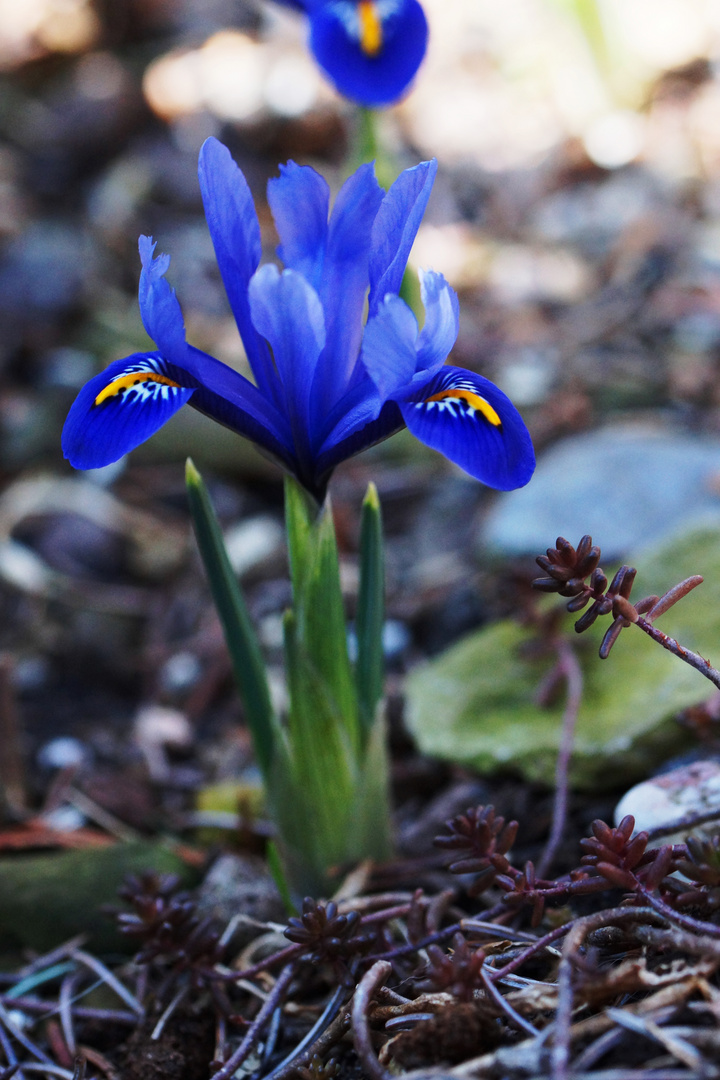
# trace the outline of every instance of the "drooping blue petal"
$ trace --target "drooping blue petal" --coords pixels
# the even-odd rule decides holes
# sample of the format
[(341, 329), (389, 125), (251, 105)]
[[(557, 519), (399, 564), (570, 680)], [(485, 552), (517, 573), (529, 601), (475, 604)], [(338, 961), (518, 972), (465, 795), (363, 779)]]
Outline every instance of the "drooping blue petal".
[(335, 201), (329, 223), (327, 247), (320, 294), (326, 318), (326, 345), (318, 365), (313, 388), (314, 428), (318, 425), (346, 389), (353, 367), (357, 362), (363, 330), (362, 317), (368, 284), (368, 268), (372, 225), (385, 193), (377, 182), (372, 164), (361, 166), (344, 184)]
[(408, 428), (418, 439), (440, 452), (471, 475), (491, 487), (508, 491), (526, 484), (534, 471), (535, 457), (529, 434), (521, 417), (506, 395), (486, 379), (474, 373), (447, 365), (428, 379), (418, 378), (396, 399)]
[(156, 353), (137, 353), (112, 364), (83, 387), (71, 408), (65, 423), (62, 436), (63, 453), (74, 467), (80, 469), (99, 468), (114, 462), (151, 436), (192, 397), (195, 388), (178, 383), (178, 373)]
[(411, 83), (423, 59), (427, 47), (428, 27), (423, 10), (417, 0), (325, 0), (307, 5), (310, 18), (310, 47), (318, 62), (341, 93), (352, 100), (368, 106), (387, 105), (401, 98)]
[(293, 443), (288, 424), (272, 404), (266, 401), (256, 387), (235, 370), (188, 345), (185, 367), (167, 361), (157, 352), (139, 353), (115, 362), (85, 385), (70, 410), (63, 432), (62, 442), (65, 455), (76, 468), (96, 468), (114, 461), (146, 440), (186, 403), (239, 434), (249, 438), (269, 454), (292, 469)]
[(277, 252), (286, 267), (300, 272), (312, 287), (319, 292), (325, 254), (328, 228), (329, 188), (324, 178), (309, 166), (299, 166), (292, 161), (280, 166), (280, 176), (270, 179), (267, 186), (267, 197), (281, 242)]
[(404, 171), (393, 184), (384, 198), (374, 222), (372, 232), (372, 246), (369, 268), (370, 291), (369, 300), (369, 315), (373, 315), (388, 292), (398, 294), (409, 255), (429, 198), (437, 169), (437, 161), (434, 159)]
[(268, 342), (271, 347), (283, 393), (285, 410), (290, 422), (296, 453), (302, 469), (310, 468), (309, 399), (317, 362), (325, 343), (325, 331), (322, 305), (317, 294), (301, 275), (293, 270), (284, 270), (281, 274), (274, 265), (265, 265), (251, 279), (249, 290), (250, 308), (255, 328)]
[(237, 371), (208, 354), (189, 346), (183, 376), (187, 382), (198, 384), (189, 405), (236, 432), (250, 439), (272, 456), (292, 468), (293, 454), (293, 438), (287, 416), (262, 394), (260, 390)]
[(409, 383), (415, 374), (417, 362), (416, 344), (418, 336), (417, 322), (411, 310), (399, 297), (388, 295), (375, 316), (368, 321), (364, 334), (360, 360), (383, 399), (392, 396), (395, 392)]
[(421, 295), (425, 311), (425, 321), (417, 343), (417, 369), (431, 371), (444, 364), (456, 341), (459, 327), (459, 307), (457, 295), (441, 274), (430, 271), (420, 271)]
[(277, 391), (272, 362), (267, 346), (253, 326), (248, 303), (248, 285), (260, 262), (261, 252), (260, 228), (251, 193), (244, 177), (225, 146), (213, 138), (208, 138), (201, 148), (199, 162), (199, 179), (205, 212), (223, 282), (253, 374), (262, 392), (277, 404)]

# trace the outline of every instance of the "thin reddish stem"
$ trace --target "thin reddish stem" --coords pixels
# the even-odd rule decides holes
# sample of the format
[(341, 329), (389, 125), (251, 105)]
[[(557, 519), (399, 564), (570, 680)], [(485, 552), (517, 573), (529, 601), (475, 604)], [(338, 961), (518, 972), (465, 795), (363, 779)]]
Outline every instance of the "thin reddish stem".
[(567, 686), (567, 695), (555, 772), (555, 793), (551, 831), (548, 840), (537, 867), (537, 875), (541, 878), (545, 877), (561, 843), (566, 824), (568, 795), (569, 767), (573, 749), (575, 729), (583, 692), (583, 676), (576, 654), (565, 639), (561, 638), (557, 642), (558, 656), (558, 664)]

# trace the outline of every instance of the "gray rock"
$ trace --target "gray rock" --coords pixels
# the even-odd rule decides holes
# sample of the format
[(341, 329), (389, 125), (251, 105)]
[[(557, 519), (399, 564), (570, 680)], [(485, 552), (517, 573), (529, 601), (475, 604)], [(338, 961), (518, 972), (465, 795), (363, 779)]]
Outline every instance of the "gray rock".
[(500, 496), (485, 521), (481, 537), (482, 546), (512, 555), (541, 553), (562, 534), (574, 544), (587, 532), (602, 549), (604, 560), (627, 556), (635, 559), (637, 552), (699, 522), (720, 522), (720, 440), (707, 437), (692, 437), (638, 425), (607, 428), (565, 439), (541, 455), (535, 475), (526, 487)]
[[(716, 760), (705, 760), (690, 763), (642, 782), (630, 789), (617, 804), (614, 815), (616, 826), (629, 813), (635, 818), (635, 833), (667, 826), (693, 816), (710, 813), (720, 808), (720, 763)], [(701, 827), (680, 829), (677, 833), (662, 836), (649, 845), (655, 847), (667, 843), (681, 843), (687, 835), (704, 836), (706, 831)], [(717, 822), (706, 826), (710, 833), (717, 830)]]
[(237, 916), (246, 916), (248, 921), (240, 921), (233, 934), (232, 940), (235, 947), (240, 948), (254, 939), (261, 932), (256, 924), (270, 922), (286, 923), (287, 914), (273, 879), (264, 860), (256, 856), (247, 855), (223, 854), (214, 864), (202, 884), (197, 895), (197, 906), (201, 915), (211, 917), (223, 928)]

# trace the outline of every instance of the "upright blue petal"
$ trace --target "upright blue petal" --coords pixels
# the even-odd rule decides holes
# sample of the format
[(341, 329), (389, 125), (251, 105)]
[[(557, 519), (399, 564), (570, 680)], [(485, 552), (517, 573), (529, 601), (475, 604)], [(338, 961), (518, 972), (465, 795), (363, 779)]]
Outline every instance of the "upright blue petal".
[(314, 425), (319, 425), (345, 390), (358, 357), (363, 330), (362, 318), (368, 285), (369, 257), (372, 225), (385, 193), (377, 182), (372, 164), (361, 166), (345, 183), (336, 198), (329, 224), (327, 247), (320, 294), (326, 318), (326, 345), (317, 368), (313, 389)]
[(325, 343), (325, 332), (322, 306), (316, 293), (300, 274), (293, 270), (284, 270), (281, 274), (274, 265), (266, 265), (255, 274), (250, 283), (249, 300), (254, 326), (271, 346), (282, 389), (286, 413), (289, 419), (300, 468), (304, 472), (311, 468), (309, 417), (310, 394), (317, 361)]
[(456, 341), (459, 327), (459, 307), (457, 295), (441, 274), (430, 271), (426, 272), (420, 271), (422, 301), (425, 311), (425, 321), (417, 342), (417, 370), (433, 370), (444, 364)]
[(485, 378), (469, 371), (447, 365), (428, 379), (418, 378), (396, 399), (408, 428), (418, 439), (440, 452), (467, 472), (489, 486), (501, 490), (519, 488), (529, 481), (535, 466), (534, 452), (529, 434), (519, 414), (505, 394)]
[(383, 399), (391, 396), (410, 382), (416, 371), (417, 360), (416, 343), (418, 335), (417, 322), (411, 310), (399, 297), (388, 295), (376, 315), (368, 321), (363, 339), (361, 361)]
[[(203, 385), (212, 393), (226, 394), (237, 398), (236, 405), (244, 411), (248, 411), (261, 423), (265, 423), (272, 432), (274, 439), (291, 443), (289, 435), (284, 439), (283, 427), (288, 428), (274, 404), (278, 386), (277, 379), (273, 374), (275, 391), (272, 396), (265, 395), (231, 368), (187, 343), (181, 309), (175, 293), (163, 276), (169, 267), (169, 256), (165, 255), (153, 258), (155, 245), (149, 237), (141, 237), (139, 245), (143, 266), (140, 279), (139, 294), (141, 313), (146, 331), (154, 340), (163, 359), (190, 380), (191, 385)], [(267, 352), (267, 346), (252, 326), (253, 333)]]
[(424, 57), (427, 45), (428, 30), (424, 12), (417, 0), (324, 0), (308, 6), (310, 18), (310, 47), (318, 62), (341, 93), (352, 100), (368, 106), (388, 105), (402, 97), (409, 87)]
[(70, 410), (62, 433), (62, 446), (64, 455), (76, 469), (98, 468), (112, 463), (142, 443), (153, 434), (190, 399), (194, 392), (194, 386), (184, 386), (177, 380), (183, 376), (165, 362), (158, 353), (137, 353), (112, 364), (83, 387)]
[(286, 267), (300, 272), (312, 287), (319, 292), (326, 247), (328, 227), (329, 189), (325, 180), (311, 167), (297, 165), (292, 161), (280, 166), (280, 176), (269, 180), (267, 187), (267, 197), (281, 242), (277, 252)]
[(254, 375), (260, 389), (272, 400), (276, 400), (276, 385), (273, 375), (272, 361), (265, 342), (258, 335), (251, 321), (248, 300), (248, 284), (259, 264), (261, 255), (261, 239), (259, 223), (250, 191), (244, 176), (233, 160), (227, 148), (216, 139), (208, 138), (201, 148), (199, 162), (199, 180), (207, 220), (224, 286)]
[(369, 315), (373, 315), (386, 295), (399, 292), (408, 258), (429, 199), (437, 169), (437, 163), (434, 159), (404, 171), (391, 187), (384, 198), (374, 222), (372, 232), (372, 247), (369, 268), (370, 291), (369, 300)]
[(182, 362), (187, 348), (183, 316), (175, 292), (164, 278), (170, 263), (170, 256), (165, 254), (154, 257), (155, 244), (151, 237), (141, 236), (138, 244), (142, 267), (139, 286), (139, 301), (141, 316), (145, 330), (164, 354)]

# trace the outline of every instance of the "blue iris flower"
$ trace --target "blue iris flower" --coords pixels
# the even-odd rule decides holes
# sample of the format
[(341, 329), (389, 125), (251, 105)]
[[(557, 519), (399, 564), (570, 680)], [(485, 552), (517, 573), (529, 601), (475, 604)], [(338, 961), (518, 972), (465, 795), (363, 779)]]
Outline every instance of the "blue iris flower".
[(458, 333), (458, 298), (440, 273), (424, 272), (421, 284), (426, 317), (421, 331), (411, 310), (398, 296), (405, 266), (433, 184), (436, 162), (425, 162), (403, 172), (387, 193), (378, 185), (371, 165), (362, 165), (341, 188), (328, 221), (329, 190), (323, 178), (311, 168), (289, 163), (268, 185), (268, 199), (281, 241), (278, 254), (286, 269), (260, 264), (262, 238), (249, 187), (226, 147), (210, 138), (201, 149), (199, 174), (206, 215), (223, 281), (255, 381), (187, 343), (179, 301), (165, 278), (170, 256), (155, 256), (152, 238), (140, 237), (141, 272), (139, 298), (143, 324), (157, 348), (116, 361), (86, 384), (71, 407), (63, 432), (63, 451), (73, 466), (84, 470), (108, 465), (144, 441), (186, 403), (253, 441), (321, 501), (333, 469), (342, 461), (407, 426), (414, 435), (490, 486), (506, 490), (526, 484), (534, 470), (534, 455), (527, 429), (511, 401), (487, 379), (467, 370), (444, 364)]
[(370, 107), (391, 104), (403, 96), (413, 79), (424, 57), (427, 45), (428, 27), (424, 12), (418, 0), (279, 0), (283, 3), (307, 13), (310, 27), (310, 48), (318, 62), (340, 93), (352, 100)]

